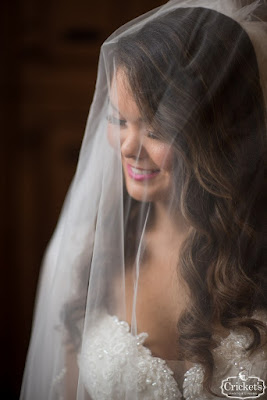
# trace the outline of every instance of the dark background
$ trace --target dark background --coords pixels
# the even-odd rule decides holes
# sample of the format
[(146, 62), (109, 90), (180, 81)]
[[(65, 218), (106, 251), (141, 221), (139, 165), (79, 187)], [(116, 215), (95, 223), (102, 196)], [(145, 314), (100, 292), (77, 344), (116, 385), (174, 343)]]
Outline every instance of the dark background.
[(1, 131), (0, 160), (2, 194), (1, 199), (1, 260), (0, 297), (1, 316), (0, 399), (18, 399), (26, 354), (30, 335), (33, 308), (40, 265), (45, 248), (56, 224), (63, 200), (74, 172), (88, 112), (94, 90), (100, 46), (107, 36), (119, 26), (137, 16), (163, 3), (162, 0), (54, 0), (2, 0), (0, 7), (0, 71)]

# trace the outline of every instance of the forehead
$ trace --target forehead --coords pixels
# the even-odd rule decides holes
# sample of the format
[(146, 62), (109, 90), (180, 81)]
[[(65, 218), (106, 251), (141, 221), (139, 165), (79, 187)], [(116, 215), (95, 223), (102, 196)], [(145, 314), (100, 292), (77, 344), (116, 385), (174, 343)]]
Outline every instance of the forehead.
[(141, 120), (140, 112), (136, 103), (134, 99), (133, 94), (128, 81), (125, 71), (119, 68), (113, 76), (111, 84), (110, 97), (110, 101), (112, 108), (116, 111), (124, 118), (130, 121), (136, 121)]

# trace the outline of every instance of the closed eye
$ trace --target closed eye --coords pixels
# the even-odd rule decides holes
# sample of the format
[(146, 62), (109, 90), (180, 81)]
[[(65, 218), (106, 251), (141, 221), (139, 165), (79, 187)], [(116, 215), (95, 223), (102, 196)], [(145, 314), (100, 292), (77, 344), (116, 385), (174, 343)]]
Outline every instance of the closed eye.
[(116, 117), (112, 115), (108, 115), (106, 118), (109, 123), (117, 126), (124, 127), (126, 126), (127, 122), (127, 121), (122, 119), (116, 118)]
[(157, 135), (153, 132), (151, 131), (147, 131), (147, 137), (152, 138), (150, 139), (155, 139), (155, 140), (159, 139)]

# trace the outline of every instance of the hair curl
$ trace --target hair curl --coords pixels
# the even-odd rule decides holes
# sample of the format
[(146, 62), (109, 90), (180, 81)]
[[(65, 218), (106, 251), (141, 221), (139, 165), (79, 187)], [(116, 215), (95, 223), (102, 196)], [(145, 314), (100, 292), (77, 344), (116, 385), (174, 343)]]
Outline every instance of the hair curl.
[[(155, 19), (136, 32), (119, 39), (115, 54), (115, 64), (125, 71), (132, 93), (143, 117), (158, 135), (161, 140), (171, 141), (177, 157), (177, 201), (184, 217), (191, 227), (189, 235), (183, 245), (179, 265), (183, 277), (190, 291), (190, 307), (183, 314), (178, 322), (180, 358), (200, 363), (205, 367), (204, 387), (210, 392), (214, 365), (212, 350), (215, 344), (212, 335), (215, 323), (219, 323), (226, 328), (246, 327), (253, 333), (253, 340), (247, 351), (258, 348), (261, 342), (261, 330), (265, 326), (253, 317), (253, 310), (267, 308), (267, 285), (264, 267), (263, 219), (266, 188), (264, 177), (264, 159), (266, 155), (266, 132), (264, 102), (254, 48), (247, 34), (237, 22), (217, 12), (202, 8), (180, 8)], [(127, 237), (135, 235), (134, 216), (139, 206), (134, 200), (127, 224)]]

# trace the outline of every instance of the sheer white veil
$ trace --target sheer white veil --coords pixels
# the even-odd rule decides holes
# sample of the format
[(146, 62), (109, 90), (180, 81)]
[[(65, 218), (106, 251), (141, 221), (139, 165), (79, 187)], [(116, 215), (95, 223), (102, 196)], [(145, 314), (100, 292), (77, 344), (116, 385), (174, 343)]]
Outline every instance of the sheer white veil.
[[(259, 97), (254, 104), (262, 104), (261, 114), (258, 118), (262, 121), (266, 118), (267, 90), (267, 73), (266, 24), (261, 18), (261, 13), (267, 2), (258, 0), (242, 7), (239, 2), (227, 0), (171, 0), (164, 5), (143, 15), (120, 28), (106, 40), (101, 49), (95, 93), (88, 118), (76, 173), (66, 198), (58, 224), (45, 255), (40, 278), (30, 345), (25, 370), (20, 400), (36, 400), (73, 399), (82, 400), (99, 398), (94, 394), (99, 390), (107, 391), (105, 399), (109, 398), (109, 377), (106, 377), (106, 389), (94, 386), (94, 362), (85, 365), (91, 378), (91, 393), (79, 366), (84, 360), (80, 357), (86, 350), (88, 333), (96, 330), (103, 315), (117, 316), (120, 321), (128, 321), (131, 336), (140, 333), (136, 311), (140, 285), (145, 284), (139, 277), (145, 255), (145, 234), (153, 214), (153, 201), (149, 197), (151, 182), (147, 180), (138, 182), (142, 188), (141, 198), (135, 199), (127, 194), (121, 156), (121, 133), (123, 127), (119, 117), (114, 117), (114, 108), (120, 108), (118, 70), (125, 70), (124, 60), (126, 56), (120, 54), (120, 45), (136, 35), (145, 35), (147, 25), (177, 10), (186, 10), (182, 18), (190, 20), (192, 10), (199, 10), (199, 22), (192, 33), (192, 42), (199, 35), (199, 47), (205, 39), (205, 28), (207, 41), (219, 40), (224, 33), (221, 29), (221, 13), (229, 18), (246, 32), (255, 51), (259, 74)], [(131, 173), (134, 178), (139, 174), (138, 162), (142, 157), (142, 146), (151, 128), (157, 134), (156, 127), (163, 123), (160, 119), (170, 88), (166, 87), (157, 97), (163, 100), (152, 99), (151, 104), (157, 101), (157, 109), (154, 113), (156, 122), (148, 113), (144, 135), (140, 139), (140, 148), (133, 161)], [(124, 372), (128, 378), (127, 382), (121, 377), (121, 398), (129, 400), (143, 398), (140, 391), (138, 368), (133, 361), (134, 353), (131, 359), (126, 358)], [(179, 135), (188, 128), (189, 120), (198, 110), (191, 89), (197, 84), (190, 73), (182, 79), (191, 79), (188, 91), (187, 107), (179, 118)], [(180, 197), (184, 195), (185, 185), (183, 178), (178, 173), (167, 197), (167, 208), (171, 215), (180, 202)], [(223, 83), (225, 67), (221, 65), (216, 80), (214, 75), (202, 99), (203, 103)], [(127, 296), (125, 280), (128, 264), (132, 264), (133, 288), (130, 301)], [(160, 136), (148, 140), (165, 141), (169, 152), (176, 146), (176, 136), (168, 139)], [(235, 44), (230, 47), (227, 63), (234, 56), (240, 37), (234, 37)], [(218, 38), (209, 38), (209, 24), (218, 27)], [(175, 57), (166, 61), (170, 71), (177, 68)], [(181, 170), (176, 164), (172, 171), (188, 171), (189, 155)], [(263, 133), (259, 141), (266, 141), (266, 119), (261, 129)], [(234, 131), (234, 123), (240, 130), (239, 123), (233, 116), (231, 123)], [(138, 86), (137, 91), (141, 98), (148, 88), (143, 87), (143, 94)], [(195, 173), (199, 172), (195, 160), (191, 160)], [(214, 60), (206, 58), (208, 70)], [(204, 177), (202, 183), (205, 191), (208, 184)], [(247, 115), (250, 111), (249, 106), (244, 115), (244, 127)], [(145, 107), (139, 111), (143, 116), (148, 111)], [(160, 82), (153, 82), (155, 89), (160, 88)], [(163, 159), (159, 169), (165, 165), (167, 154)], [(212, 14), (203, 14), (203, 10), (212, 10)], [(216, 181), (210, 191), (216, 193)], [(157, 175), (159, 170), (155, 169), (149, 173)], [(143, 71), (144, 76), (150, 68), (146, 63), (147, 69)], [(135, 89), (130, 81), (131, 93)], [(188, 114), (189, 103), (193, 107)], [(131, 307), (130, 320), (127, 312)], [(186, 22), (183, 27), (186, 31)]]

